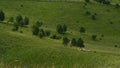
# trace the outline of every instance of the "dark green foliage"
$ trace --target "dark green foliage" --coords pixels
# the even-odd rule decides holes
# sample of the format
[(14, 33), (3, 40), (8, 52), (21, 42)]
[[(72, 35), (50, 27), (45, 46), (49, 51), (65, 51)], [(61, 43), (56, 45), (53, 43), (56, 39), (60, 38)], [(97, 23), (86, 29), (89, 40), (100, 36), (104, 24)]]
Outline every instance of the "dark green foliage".
[(51, 33), (50, 30), (46, 30), (45, 33), (46, 36), (50, 36)]
[(24, 25), (24, 21), (22, 19), (19, 23), (19, 26), (23, 27)]
[(20, 15), (19, 14), (16, 18), (16, 22), (20, 24), (22, 24), (19, 22), (23, 21), (23, 17)]
[(57, 32), (60, 34), (64, 34), (67, 30), (67, 26), (64, 24), (63, 26), (59, 24), (57, 26)]
[(42, 38), (45, 36), (45, 33), (43, 29), (40, 29), (39, 32), (39, 37)]
[(84, 44), (84, 42), (82, 38), (79, 38), (77, 42), (77, 46), (82, 48), (85, 47)]
[(68, 44), (70, 40), (66, 37), (64, 37), (63, 40), (63, 45), (67, 45)]
[(91, 1), (89, 0), (85, 0), (85, 2), (89, 3)]
[(120, 7), (120, 5), (118, 4), (116, 4), (115, 7), (118, 8)]
[(9, 22), (14, 22), (14, 18), (12, 17), (10, 17), (8, 21)]
[(38, 21), (37, 21), (35, 25), (38, 27), (40, 27), (44, 24), (42, 22)]
[(79, 31), (81, 32), (79, 33), (85, 33), (85, 28), (83, 27), (81, 27)]
[(26, 17), (24, 19), (24, 25), (28, 25), (29, 23), (29, 19), (30, 18)]
[(0, 21), (4, 21), (5, 17), (5, 15), (3, 11), (0, 11)]
[(89, 15), (92, 14), (88, 11), (86, 11), (86, 15)]
[(76, 46), (77, 42), (75, 38), (72, 38), (71, 43), (72, 46)]
[(91, 16), (92, 20), (96, 20), (96, 16), (94, 15)]
[(61, 39), (61, 37), (55, 34), (50, 37), (50, 38), (55, 39), (59, 39), (57, 40)]
[(64, 23), (63, 28), (63, 29), (64, 34), (67, 30), (67, 27)]
[(58, 24), (57, 27), (57, 31), (59, 34), (63, 34), (63, 30), (62, 25)]
[(103, 4), (110, 5), (111, 4), (109, 0), (95, 0), (95, 1)]
[(19, 27), (19, 24), (18, 23), (14, 23), (13, 26), (14, 26), (12, 30), (14, 31), (18, 31)]
[(113, 46), (116, 47), (118, 47), (118, 45)]
[(92, 35), (92, 40), (96, 40), (97, 36), (98, 35)]
[(42, 38), (45, 36), (44, 30), (42, 29), (40, 29), (39, 32), (39, 37)]
[(33, 30), (32, 31), (33, 35), (38, 35), (39, 31), (39, 27), (38, 27), (34, 25), (33, 26)]

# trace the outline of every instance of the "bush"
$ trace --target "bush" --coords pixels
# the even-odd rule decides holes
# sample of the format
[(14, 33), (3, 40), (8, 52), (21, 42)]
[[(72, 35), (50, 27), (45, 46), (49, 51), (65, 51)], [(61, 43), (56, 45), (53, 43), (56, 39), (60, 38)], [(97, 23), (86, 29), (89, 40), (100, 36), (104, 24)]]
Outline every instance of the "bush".
[(98, 35), (92, 35), (92, 40), (96, 40), (97, 36)]
[(89, 0), (85, 0), (85, 2), (89, 3), (91, 1)]
[(115, 7), (118, 8), (120, 7), (120, 5), (118, 4), (116, 4)]
[(19, 14), (16, 18), (16, 22), (20, 24), (21, 21), (23, 21), (23, 17), (20, 15)]
[(67, 27), (64, 23), (63, 28), (63, 32), (64, 34), (67, 30)]
[(46, 36), (50, 36), (51, 33), (50, 30), (46, 30), (45, 33)]
[(3, 11), (0, 11), (0, 21), (4, 21), (5, 17), (5, 15)]
[(71, 43), (72, 46), (76, 46), (77, 42), (75, 38), (72, 38)]
[(79, 38), (77, 42), (77, 46), (81, 48), (84, 48), (85, 47), (84, 42), (82, 38)]
[(59, 39), (57, 40), (61, 39), (61, 37), (55, 34), (50, 37), (50, 38), (55, 39)]
[(29, 19), (30, 18), (26, 17), (24, 19), (24, 25), (29, 25)]
[(42, 38), (45, 36), (45, 33), (43, 29), (40, 29), (39, 32), (39, 37)]
[(23, 27), (24, 25), (24, 21), (22, 19), (19, 23), (19, 26)]
[(96, 16), (94, 15), (91, 16), (92, 20), (96, 20)]
[(40, 27), (44, 24), (42, 22), (38, 21), (37, 20), (36, 25), (38, 27)]
[(24, 21), (22, 16), (20, 15), (19, 14), (16, 18), (16, 22), (20, 25), (19, 26), (23, 27), (24, 25)]
[(79, 33), (85, 33), (85, 28), (83, 27), (81, 27), (79, 31), (81, 32)]
[(70, 40), (66, 37), (64, 37), (63, 40), (63, 45), (67, 45), (68, 44)]
[(113, 46), (116, 47), (118, 47), (118, 45)]
[(92, 14), (88, 11), (86, 11), (86, 15), (89, 15)]
[(111, 4), (109, 0), (95, 0), (95, 1), (103, 4), (110, 5)]
[(57, 31), (59, 34), (63, 34), (63, 30), (62, 25), (58, 24), (57, 27)]
[(39, 27), (38, 27), (34, 25), (33, 26), (33, 30), (32, 31), (33, 35), (38, 35), (39, 31)]

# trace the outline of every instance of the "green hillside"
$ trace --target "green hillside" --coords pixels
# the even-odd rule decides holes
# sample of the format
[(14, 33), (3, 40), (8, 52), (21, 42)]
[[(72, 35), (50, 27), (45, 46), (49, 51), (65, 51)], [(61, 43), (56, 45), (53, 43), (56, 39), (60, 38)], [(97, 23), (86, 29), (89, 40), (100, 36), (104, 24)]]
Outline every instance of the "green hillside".
[[(111, 0), (111, 3), (115, 3), (111, 5), (109, 5), (101, 4), (93, 1), (89, 3), (85, 3), (84, 1), (56, 2), (48, 2), (32, 1), (28, 1), (20, 0), (22, 1), (15, 0), (7, 1), (9, 0), (7, 0), (0, 1), (0, 10), (2, 10), (5, 14), (5, 21), (0, 23), (0, 68), (11, 68), (15, 67), (20, 68), (114, 68), (119, 68), (120, 66), (120, 28), (120, 12), (120, 7), (116, 8), (115, 4), (120, 2), (120, 1), (116, 0)], [(70, 43), (66, 48), (62, 43), (62, 39), (58, 40), (52, 39), (49, 37), (45, 37), (41, 39), (40, 38), (33, 35), (32, 34), (32, 25), (36, 23), (36, 21), (40, 21), (43, 22), (43, 26), (41, 28), (52, 31), (51, 32), (51, 34), (57, 34), (56, 29), (57, 25), (60, 24), (66, 24), (68, 28), (68, 29), (65, 35), (60, 35), (61, 37), (66, 36), (70, 39), (75, 38), (80, 38), (80, 37), (84, 40), (85, 44), (85, 49), (90, 51), (80, 51), (78, 47), (70, 47)], [(27, 27), (20, 28), (19, 31), (15, 31), (17, 32), (12, 31), (13, 26), (11, 23), (7, 22), (11, 16), (12, 17), (13, 17), (15, 22), (15, 20), (17, 15), (22, 15), (23, 17), (27, 16), (30, 20), (30, 25), (26, 28)], [(84, 27), (87, 31), (84, 33), (80, 33), (79, 31), (80, 27)], [(97, 40), (93, 41), (91, 37), (93, 35), (97, 35)], [(92, 15), (95, 15), (95, 20), (92, 19)], [(87, 11), (91, 12), (89, 13), (91, 14), (86, 14)], [(22, 31), (23, 33), (20, 32)], [(103, 35), (104, 37), (101, 36)]]

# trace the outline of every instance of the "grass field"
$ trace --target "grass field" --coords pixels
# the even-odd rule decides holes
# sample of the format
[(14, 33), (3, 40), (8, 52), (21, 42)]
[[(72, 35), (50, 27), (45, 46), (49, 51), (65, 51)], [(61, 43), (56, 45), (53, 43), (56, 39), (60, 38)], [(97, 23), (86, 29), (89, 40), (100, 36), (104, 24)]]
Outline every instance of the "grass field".
[[(91, 2), (93, 3), (88, 3), (85, 7), (85, 3), (84, 1), (74, 2), (48, 2), (28, 1), (15, 1), (17, 0), (10, 1), (6, 0), (4, 1), (0, 1), (0, 9), (3, 10), (6, 15), (5, 22), (11, 17), (17, 18), (15, 17), (20, 14), (24, 17), (27, 16), (30, 20), (30, 24), (28, 28), (22, 28), (17, 32), (13, 32), (12, 30), (13, 26), (11, 24), (7, 23), (6, 24), (0, 23), (0, 68), (11, 68), (15, 67), (20, 68), (119, 68), (120, 66), (120, 28), (120, 12), (120, 8), (116, 9), (114, 5), (105, 5), (97, 3)], [(68, 26), (68, 30), (66, 36), (68, 36), (70, 39), (74, 37), (77, 38), (81, 37), (84, 39), (85, 43), (85, 49), (90, 50), (90, 52), (87, 52), (79, 51), (79, 48), (69, 46), (65, 47), (62, 44), (62, 40), (55, 40), (51, 39), (48, 37), (41, 39), (38, 37), (32, 35), (31, 26), (37, 21), (42, 21), (44, 25), (40, 28), (47, 29), (48, 29), (52, 31), (52, 35), (54, 32), (56, 35), (56, 28), (57, 24), (65, 24)], [(82, 34), (78, 32), (80, 27), (85, 27), (86, 31), (86, 33)], [(97, 37), (98, 41), (94, 41), (91, 39), (91, 35), (92, 35), (96, 34), (98, 38)], [(92, 20), (90, 16), (96, 13), (97, 14), (96, 16), (96, 20)], [(111, 0), (112, 3), (119, 3), (119, 1), (117, 0)], [(91, 15), (87, 15), (86, 16), (86, 11), (90, 11)], [(113, 46), (118, 45), (118, 48)], [(110, 22), (114, 22), (111, 25)], [(21, 34), (20, 31), (24, 31)], [(102, 34), (105, 37), (101, 37)], [(98, 40), (101, 38), (103, 39), (102, 40)], [(23, 7), (20, 6), (23, 5)]]

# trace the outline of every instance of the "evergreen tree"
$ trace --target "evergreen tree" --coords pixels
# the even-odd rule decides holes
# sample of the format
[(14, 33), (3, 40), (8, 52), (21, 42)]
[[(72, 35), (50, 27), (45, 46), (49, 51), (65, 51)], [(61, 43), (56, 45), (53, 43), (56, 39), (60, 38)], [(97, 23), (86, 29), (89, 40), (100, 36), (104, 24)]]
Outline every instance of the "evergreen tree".
[(84, 40), (83, 42), (82, 38), (79, 38), (77, 42), (77, 46), (82, 48), (85, 47), (84, 44)]
[(72, 46), (76, 46), (77, 42), (75, 38), (72, 38), (71, 44)]
[(33, 30), (32, 31), (33, 35), (38, 35), (39, 31), (39, 27), (38, 27), (34, 25), (33, 26)]
[(16, 18), (16, 22), (20, 25), (19, 26), (23, 27), (24, 25), (23, 17), (20, 15), (19, 14)]
[(0, 21), (4, 21), (5, 17), (5, 15), (3, 11), (0, 11)]
[(83, 27), (81, 27), (80, 30), (81, 33), (85, 33), (85, 28)]
[(63, 44), (66, 45), (68, 44), (70, 40), (66, 37), (64, 37), (63, 40)]
[(67, 27), (64, 23), (63, 28), (63, 29), (64, 34), (67, 30)]
[(57, 26), (57, 31), (59, 34), (63, 34), (63, 29), (61, 25), (59, 23)]

